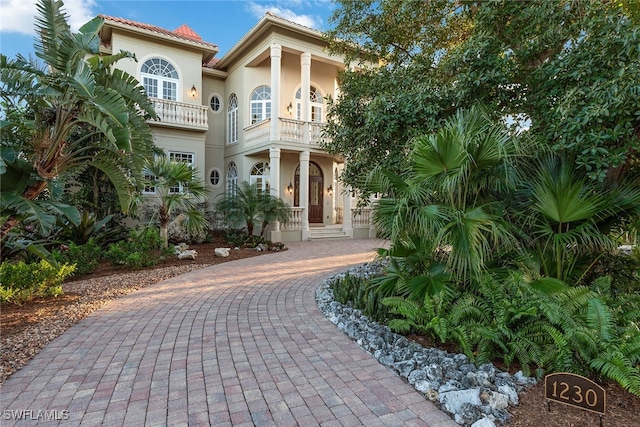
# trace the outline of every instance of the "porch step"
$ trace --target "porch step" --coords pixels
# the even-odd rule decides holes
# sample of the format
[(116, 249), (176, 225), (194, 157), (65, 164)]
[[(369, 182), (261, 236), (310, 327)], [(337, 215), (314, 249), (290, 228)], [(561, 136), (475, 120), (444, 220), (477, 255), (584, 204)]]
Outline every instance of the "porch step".
[(310, 236), (311, 240), (336, 239), (345, 239), (350, 237), (341, 229), (343, 227), (340, 225), (333, 225), (331, 226), (311, 226), (309, 230), (310, 230)]

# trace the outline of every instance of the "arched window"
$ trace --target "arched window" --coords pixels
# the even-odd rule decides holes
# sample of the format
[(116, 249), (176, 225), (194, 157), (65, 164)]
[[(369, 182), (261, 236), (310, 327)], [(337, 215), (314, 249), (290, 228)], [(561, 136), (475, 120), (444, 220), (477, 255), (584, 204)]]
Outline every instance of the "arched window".
[(228, 110), (227, 142), (228, 144), (234, 143), (238, 141), (238, 101), (237, 97), (235, 93), (232, 93), (229, 99)]
[(230, 162), (227, 169), (227, 191), (233, 194), (236, 194), (236, 189), (238, 181), (238, 173), (236, 164), (234, 162)]
[(269, 86), (260, 86), (254, 90), (251, 96), (251, 124), (255, 123), (271, 118), (271, 90)]
[(141, 70), (141, 77), (143, 85), (149, 97), (176, 101), (178, 92), (179, 76), (174, 66), (167, 61), (161, 58), (151, 58), (143, 63)]
[(256, 184), (259, 190), (266, 192), (270, 191), (269, 190), (270, 167), (268, 162), (260, 162), (253, 166), (250, 177), (250, 184)]
[[(321, 93), (318, 89), (311, 85), (309, 94), (310, 106), (310, 120), (313, 122), (319, 123), (323, 121), (323, 98)], [(302, 101), (301, 88), (299, 88), (295, 95), (296, 101), (296, 115), (298, 120), (302, 120)]]

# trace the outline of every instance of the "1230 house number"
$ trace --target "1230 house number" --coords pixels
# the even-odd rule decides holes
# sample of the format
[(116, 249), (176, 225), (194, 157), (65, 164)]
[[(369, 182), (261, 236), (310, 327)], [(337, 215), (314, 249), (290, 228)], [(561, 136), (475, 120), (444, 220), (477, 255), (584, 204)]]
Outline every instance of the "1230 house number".
[(546, 399), (592, 411), (604, 415), (606, 406), (606, 397), (605, 390), (599, 385), (587, 378), (575, 374), (567, 373), (556, 373), (545, 376), (545, 397)]

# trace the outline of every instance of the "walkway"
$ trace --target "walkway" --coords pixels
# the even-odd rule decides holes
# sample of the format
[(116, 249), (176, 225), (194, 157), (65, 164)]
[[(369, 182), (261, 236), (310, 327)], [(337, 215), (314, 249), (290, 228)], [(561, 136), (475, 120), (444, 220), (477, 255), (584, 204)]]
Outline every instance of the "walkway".
[[(119, 299), (76, 324), (44, 349), (25, 367), (13, 375), (0, 389), (3, 426), (13, 425), (15, 416), (24, 419), (17, 425), (35, 425), (34, 419), (59, 418), (58, 425), (115, 426), (335, 426), (458, 426), (447, 415), (440, 411), (410, 386), (363, 351), (323, 316), (315, 302), (315, 290), (322, 278), (373, 258), (372, 249), (383, 243), (373, 239), (291, 243), (289, 251), (221, 264), (167, 280)], [(56, 425), (50, 421), (40, 421), (47, 425)]]

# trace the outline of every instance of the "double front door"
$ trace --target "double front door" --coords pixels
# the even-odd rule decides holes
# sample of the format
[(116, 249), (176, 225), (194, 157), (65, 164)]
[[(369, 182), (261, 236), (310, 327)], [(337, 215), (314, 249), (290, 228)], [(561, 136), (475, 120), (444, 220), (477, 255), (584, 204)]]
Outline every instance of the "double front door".
[[(309, 166), (309, 183), (308, 192), (309, 196), (308, 205), (308, 219), (309, 223), (323, 223), (323, 187), (324, 189), (322, 171), (316, 163), (310, 161)], [(295, 189), (294, 206), (300, 206), (300, 195), (299, 191), (300, 185), (300, 167), (298, 166), (295, 175)]]

